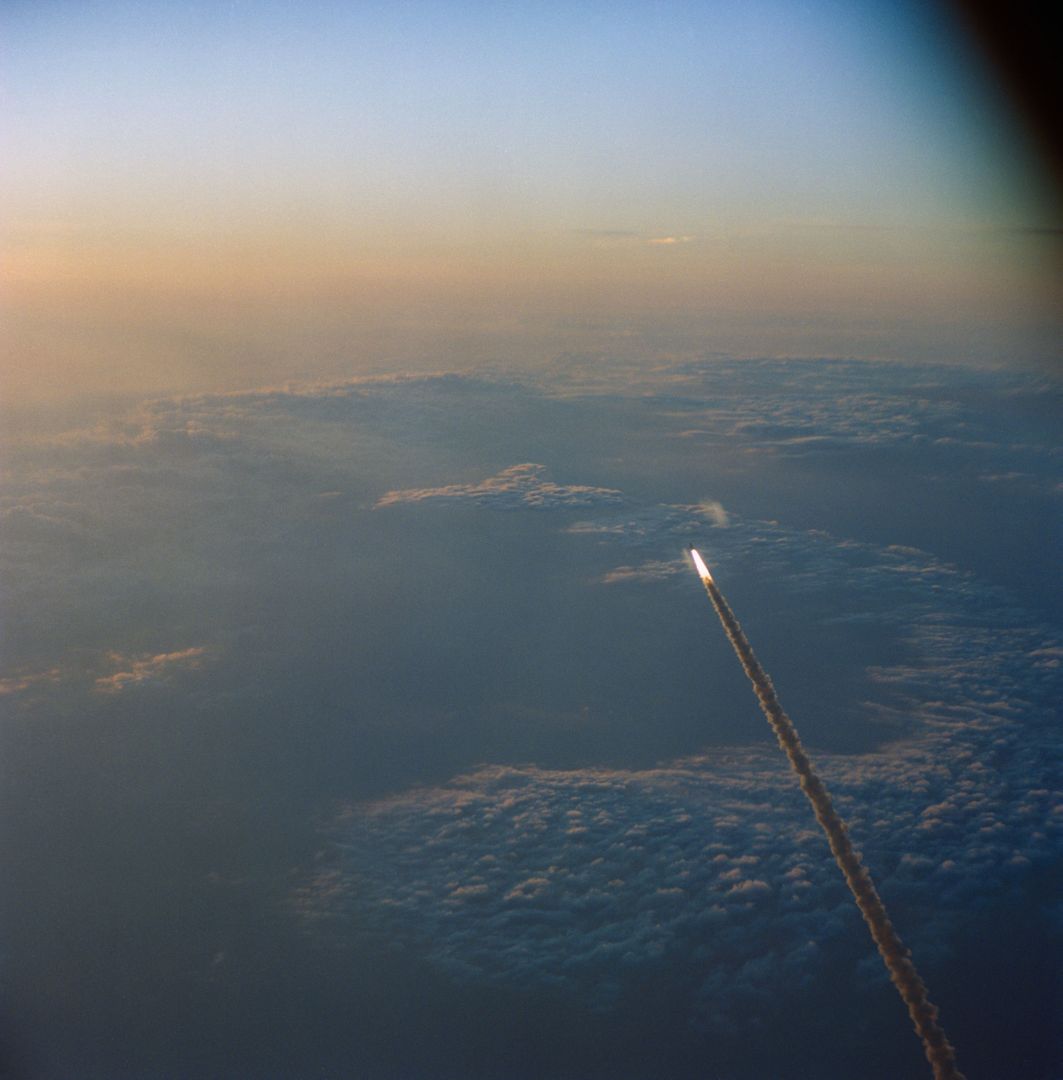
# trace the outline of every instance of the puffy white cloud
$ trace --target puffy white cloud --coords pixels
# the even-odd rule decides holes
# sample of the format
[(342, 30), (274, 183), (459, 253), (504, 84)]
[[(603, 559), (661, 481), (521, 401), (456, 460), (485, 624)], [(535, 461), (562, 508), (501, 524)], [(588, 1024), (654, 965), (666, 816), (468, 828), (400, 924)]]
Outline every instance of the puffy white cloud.
[(729, 517), (727, 512), (719, 501), (707, 499), (697, 504), (696, 511), (704, 518), (716, 526), (725, 527), (729, 524)]
[(685, 568), (683, 560), (677, 559), (669, 561), (654, 560), (634, 566), (618, 566), (601, 577), (602, 584), (654, 583), (682, 572)]
[(204, 647), (191, 647), (181, 650), (165, 653), (128, 657), (115, 652), (110, 655), (111, 662), (117, 670), (107, 675), (98, 677), (95, 681), (95, 686), (98, 691), (106, 693), (118, 693), (132, 686), (163, 680), (180, 670), (193, 670), (201, 666), (207, 651)]
[[(488, 765), (439, 787), (418, 789), (375, 804), (350, 807), (335, 833), (343, 854), (343, 887), (330, 877), (319, 898), (304, 888), (302, 902), (319, 919), (327, 912), (371, 935), (419, 942), (439, 966), (464, 979), (567, 986), (606, 1009), (632, 974), (667, 968), (671, 978), (685, 982), (700, 1024), (741, 1027), (750, 998), (810, 983), (839, 947), (873, 983), (885, 978), (878, 966), (860, 960), (873, 951), (822, 837), (781, 754), (768, 746), (718, 750), (643, 770), (591, 769), (551, 770), (530, 766)], [(1032, 872), (1056, 859), (1063, 836), (1063, 793), (1042, 746), (1057, 739), (1052, 723), (1059, 647), (1046, 632), (963, 575), (911, 550), (887, 550), (778, 529), (773, 532), (791, 562), (790, 585), (799, 596), (843, 584), (864, 596), (888, 588), (891, 618), (901, 624), (918, 662), (878, 670), (880, 693), (866, 708), (883, 720), (904, 718), (906, 736), (878, 751), (852, 755), (812, 752), (889, 903), (903, 901), (902, 937), (923, 955), (940, 961), (977, 899), (1022, 887)], [(744, 524), (725, 535), (740, 546), (754, 542)], [(646, 565), (646, 575), (669, 574), (671, 564)], [(638, 579), (636, 568), (620, 568), (616, 581)]]
[(568, 485), (558, 484), (548, 479), (546, 466), (533, 463), (524, 463), (508, 467), (496, 475), (476, 483), (454, 484), (431, 488), (397, 490), (386, 493), (377, 502), (378, 507), (435, 500), (470, 500), (481, 506), (497, 509), (534, 509), (579, 508), (623, 502), (622, 493), (613, 489), (583, 485)]
[(60, 681), (63, 676), (63, 670), (57, 666), (44, 671), (23, 671), (4, 678), (0, 678), (0, 696), (19, 694), (39, 686)]
[[(807, 741), (922, 966), (948, 960), (957, 935), (1001, 896), (1035, 916), (1044, 870), (1060, 853), (1059, 734), (1054, 728), (1063, 650), (1005, 591), (936, 556), (938, 535), (896, 527), (917, 487), (927, 505), (940, 493), (964, 514), (989, 506), (986, 549), (1023, 532), (1014, 495), (1057, 485), (1058, 451), (994, 428), (1010, 375), (803, 361), (583, 364), (578, 358), (525, 383), (447, 374), (157, 400), (122, 420), (63, 437), (7, 445), (0, 517), (7, 625), (0, 693), (14, 721), (9, 768), (34, 806), (55, 805), (51, 835), (24, 828), (25, 868), (66, 831), (80, 797), (106, 774), (134, 778), (143, 797), (188, 774), (225, 793), (219, 836), (246, 837), (247, 806), (261, 806), (263, 835), (290, 836), (292, 808), (314, 815), (326, 799), (400, 791), (385, 801), (353, 804), (335, 829), (337, 861), (318, 860), (291, 900), (318, 932), (406, 946), (464, 980), (572, 990), (603, 1009), (659, 978), (671, 1009), (726, 1031), (799, 1003), (838, 974), (848, 990), (873, 992), (884, 976), (807, 807), (774, 746), (690, 750), (762, 729), (737, 671), (729, 691), (712, 616), (681, 551), (691, 541), (702, 549), (777, 679)], [(134, 835), (144, 851), (175, 850), (148, 815), (97, 841), (105, 863)], [(428, 584), (405, 575), (426, 542), (437, 544), (439, 574)], [(534, 575), (507, 575), (510, 548), (541, 559)], [(672, 682), (674, 653), (684, 648), (683, 669), (712, 680), (702, 700), (697, 678)], [(202, 859), (240, 862), (239, 843), (219, 840)], [(143, 807), (116, 784), (111, 805), (132, 819)], [(707, 641), (670, 634), (687, 609)], [(53, 936), (56, 906), (41, 905), (40, 940)], [(274, 876), (253, 886), (265, 904), (284, 886)], [(437, 514), (449, 506), (513, 510), (513, 514)], [(854, 533), (906, 541), (890, 549), (855, 541)], [(813, 520), (803, 500), (813, 491), (817, 532), (785, 524)], [(67, 913), (86, 895), (72, 873)], [(261, 800), (262, 778), (278, 786), (276, 799)], [(822, 692), (823, 671), (838, 675), (839, 688)], [(77, 739), (55, 738), (57, 716)]]

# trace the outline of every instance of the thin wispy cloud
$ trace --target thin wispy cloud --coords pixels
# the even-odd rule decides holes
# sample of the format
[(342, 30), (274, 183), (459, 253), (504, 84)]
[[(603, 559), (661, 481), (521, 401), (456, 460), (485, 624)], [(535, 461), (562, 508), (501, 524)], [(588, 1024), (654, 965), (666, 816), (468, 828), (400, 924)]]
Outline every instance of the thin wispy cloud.
[(606, 585), (635, 583), (639, 584), (654, 583), (674, 576), (684, 569), (683, 562), (679, 559), (670, 561), (655, 560), (632, 566), (620, 566), (608, 572), (599, 580)]
[(21, 693), (39, 686), (58, 682), (63, 677), (62, 669), (58, 667), (52, 667), (45, 671), (19, 673), (8, 677), (0, 678), (0, 696), (4, 696)]
[(498, 509), (534, 509), (579, 508), (602, 504), (615, 504), (623, 501), (623, 494), (618, 490), (588, 485), (560, 484), (548, 479), (546, 466), (533, 463), (523, 463), (506, 468), (494, 476), (475, 483), (460, 483), (430, 488), (405, 489), (388, 492), (377, 501), (377, 508), (404, 503), (417, 503), (431, 501), (472, 501), (478, 505)]
[(95, 679), (95, 689), (101, 693), (116, 694), (136, 685), (161, 681), (181, 670), (193, 670), (200, 667), (206, 655), (206, 649), (202, 647), (193, 647), (173, 652), (131, 657), (112, 652), (110, 659), (118, 670)]

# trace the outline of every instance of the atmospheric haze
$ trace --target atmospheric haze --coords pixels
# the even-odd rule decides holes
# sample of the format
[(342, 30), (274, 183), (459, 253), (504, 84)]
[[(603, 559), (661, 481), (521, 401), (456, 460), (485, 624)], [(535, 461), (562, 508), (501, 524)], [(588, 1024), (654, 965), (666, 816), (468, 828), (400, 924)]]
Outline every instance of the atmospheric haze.
[(822, 0), (798, 10), (781, 3), (514, 5), (423, 0), (396, 9), (330, 3), (235, 5), (100, 0), (88, 6), (5, 4), (7, 168), (2, 183), (6, 342), (0, 387), (7, 404), (224, 389), (397, 370), (541, 367), (560, 353), (589, 352), (641, 362), (711, 349), (736, 355), (821, 355), (988, 362), (1044, 359), (1059, 328), (1052, 269), (1054, 220), (1028, 146), (947, 12), (925, 4)]

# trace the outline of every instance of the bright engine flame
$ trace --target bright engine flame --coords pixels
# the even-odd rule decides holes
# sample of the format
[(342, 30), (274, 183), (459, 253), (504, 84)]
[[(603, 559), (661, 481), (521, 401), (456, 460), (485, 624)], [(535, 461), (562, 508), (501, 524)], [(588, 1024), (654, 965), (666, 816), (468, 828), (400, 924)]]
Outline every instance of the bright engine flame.
[(691, 554), (700, 577), (704, 581), (713, 581), (712, 575), (696, 549), (691, 549)]

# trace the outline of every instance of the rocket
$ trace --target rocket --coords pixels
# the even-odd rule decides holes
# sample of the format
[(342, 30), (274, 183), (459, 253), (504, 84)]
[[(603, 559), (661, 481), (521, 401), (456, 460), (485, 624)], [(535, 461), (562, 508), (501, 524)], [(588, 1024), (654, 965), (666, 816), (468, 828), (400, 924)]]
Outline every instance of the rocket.
[(709, 583), (713, 582), (713, 577), (697, 550), (690, 546), (688, 549), (694, 562), (697, 571), (701, 580), (705, 583)]

